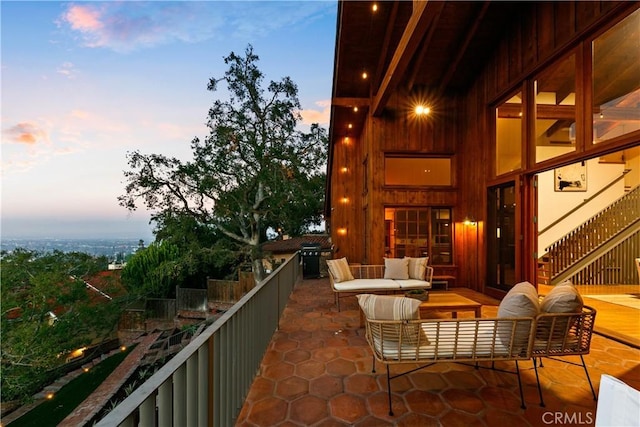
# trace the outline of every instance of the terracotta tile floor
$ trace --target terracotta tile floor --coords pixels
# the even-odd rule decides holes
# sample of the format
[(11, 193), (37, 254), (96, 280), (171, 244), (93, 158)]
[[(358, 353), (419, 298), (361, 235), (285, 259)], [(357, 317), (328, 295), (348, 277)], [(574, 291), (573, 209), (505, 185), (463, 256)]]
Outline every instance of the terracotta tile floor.
[[(539, 369), (546, 407), (540, 407), (534, 371), (531, 362), (521, 362), (520, 366), (527, 409), (521, 409), (516, 375), (486, 369), (476, 369), (465, 365), (445, 363), (438, 364), (392, 381), (392, 403), (395, 416), (389, 416), (384, 365), (377, 364), (377, 374), (372, 374), (372, 357), (361, 327), (355, 297), (344, 298), (341, 303), (342, 311), (338, 313), (327, 279), (303, 280), (294, 291), (281, 319), (280, 329), (275, 333), (237, 421), (236, 426), (496, 426), (594, 425), (596, 407), (582, 367), (545, 359), (543, 368)], [(636, 389), (640, 389), (640, 350), (594, 334), (590, 354), (584, 357), (597, 392), (601, 375), (605, 373), (617, 377)], [(496, 305), (482, 305), (483, 316), (495, 315)], [(501, 368), (512, 369), (515, 365), (502, 362)], [(479, 302), (486, 304), (486, 297), (477, 294)], [(459, 290), (467, 296), (471, 295), (468, 290)], [(394, 367), (391, 374), (401, 372)]]

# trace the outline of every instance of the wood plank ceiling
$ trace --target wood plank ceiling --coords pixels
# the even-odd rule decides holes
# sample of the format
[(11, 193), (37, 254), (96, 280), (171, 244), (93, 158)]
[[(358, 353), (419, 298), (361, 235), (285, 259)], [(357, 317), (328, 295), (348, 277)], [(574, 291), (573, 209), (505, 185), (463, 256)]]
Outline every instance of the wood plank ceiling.
[[(338, 8), (338, 27), (334, 69), (333, 95), (330, 137), (333, 142), (342, 136), (359, 134), (367, 112), (371, 109), (375, 115), (381, 113), (392, 93), (402, 84), (408, 90), (418, 89), (436, 93), (463, 91), (471, 84), (477, 72), (492, 53), (506, 25), (531, 6), (521, 2), (488, 2), (466, 1), (444, 2), (439, 1), (419, 2), (402, 1), (396, 2), (340, 1)], [(363, 72), (367, 72), (367, 78), (362, 77)], [(375, 3), (378, 10), (372, 11)]]
[[(454, 93), (466, 90), (494, 51), (503, 33), (525, 16), (535, 13), (535, 2), (479, 1), (403, 1), (388, 2), (359, 1), (338, 1), (338, 26), (335, 57), (330, 136), (332, 142), (345, 135), (358, 135), (369, 109), (376, 115), (381, 114), (391, 94), (402, 84), (407, 91), (424, 91), (436, 96), (443, 93)], [(599, 40), (595, 54), (601, 63), (594, 72), (594, 106), (609, 102), (637, 104), (637, 90), (640, 86), (640, 66), (633, 56), (627, 58), (625, 52), (636, 48), (640, 31), (639, 18), (635, 17), (614, 37), (604, 37)], [(562, 93), (562, 82), (552, 81), (545, 91)], [(558, 76), (574, 75), (575, 70), (558, 70)], [(627, 94), (633, 95), (620, 100), (615, 99)], [(362, 72), (367, 72), (367, 79), (362, 78)], [(613, 74), (617, 75), (616, 79), (609, 78)], [(374, 3), (378, 10), (372, 11)]]

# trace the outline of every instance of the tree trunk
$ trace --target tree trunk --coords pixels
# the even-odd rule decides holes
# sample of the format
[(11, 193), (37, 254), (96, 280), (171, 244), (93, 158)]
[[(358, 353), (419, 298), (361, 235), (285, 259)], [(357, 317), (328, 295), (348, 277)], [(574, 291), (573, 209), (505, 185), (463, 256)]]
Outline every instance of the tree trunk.
[(252, 270), (256, 284), (257, 284), (263, 280), (265, 276), (265, 272), (264, 268), (263, 261), (262, 259), (254, 259), (252, 262)]

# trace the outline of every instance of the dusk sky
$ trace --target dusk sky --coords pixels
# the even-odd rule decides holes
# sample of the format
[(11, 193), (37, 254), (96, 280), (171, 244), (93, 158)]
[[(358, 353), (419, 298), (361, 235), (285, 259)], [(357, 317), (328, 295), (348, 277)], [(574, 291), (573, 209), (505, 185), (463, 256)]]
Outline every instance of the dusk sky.
[(171, 2), (157, 1), (59, 2), (1, 1), (1, 58), (2, 182), (1, 195), (2, 237), (80, 238), (105, 237), (152, 240), (148, 213), (143, 208), (132, 214), (118, 204), (117, 197), (125, 193), (123, 171), (127, 169), (126, 152), (136, 150), (187, 159), (191, 159), (190, 142), (194, 137), (205, 138), (209, 132), (204, 123), (214, 99), (227, 99), (223, 91), (211, 92), (206, 89), (210, 77), (223, 77), (227, 68), (223, 60), (231, 51), (242, 54), (249, 43), (260, 58), (258, 66), (265, 75), (265, 84), (289, 75), (298, 86), (305, 124), (316, 122), (328, 129), (333, 67), (337, 2), (305, 1), (286, 2), (266, 1), (193, 1)]

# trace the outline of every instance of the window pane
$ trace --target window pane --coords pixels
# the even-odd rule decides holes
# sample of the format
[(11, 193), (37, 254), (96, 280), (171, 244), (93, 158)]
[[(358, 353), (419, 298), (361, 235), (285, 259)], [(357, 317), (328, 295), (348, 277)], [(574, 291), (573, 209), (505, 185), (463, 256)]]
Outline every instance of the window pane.
[(576, 116), (575, 101), (575, 54), (558, 62), (539, 75), (535, 82), (535, 96), (536, 110), (535, 130), (536, 162), (556, 157), (569, 152), (575, 151), (576, 147), (575, 142)]
[(512, 171), (517, 170), (521, 168), (522, 138), (522, 95), (520, 91), (516, 95), (499, 106), (496, 110), (496, 175), (500, 175)]
[(432, 220), (431, 224), (432, 230), (432, 235), (431, 239), (432, 245), (430, 263), (437, 265), (442, 264), (451, 264), (453, 259), (452, 256), (452, 246), (450, 214), (450, 209), (434, 208), (432, 211)]
[(385, 157), (385, 185), (427, 186), (451, 186), (451, 160), (448, 158), (417, 158)]
[(385, 256), (399, 258), (406, 256), (418, 257), (427, 256), (437, 264), (452, 264), (452, 251), (451, 208), (393, 208), (384, 209), (385, 223)]
[(640, 129), (640, 38), (638, 34), (640, 26), (640, 9), (598, 38), (593, 43), (593, 142), (597, 143), (626, 134)]

